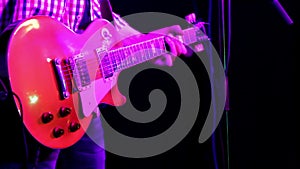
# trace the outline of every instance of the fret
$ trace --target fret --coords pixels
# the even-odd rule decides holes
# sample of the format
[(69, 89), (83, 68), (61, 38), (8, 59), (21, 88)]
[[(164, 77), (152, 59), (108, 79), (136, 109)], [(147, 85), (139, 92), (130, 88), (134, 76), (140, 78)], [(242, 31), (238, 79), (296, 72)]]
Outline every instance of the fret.
[(144, 42), (144, 49), (145, 53), (146, 57), (145, 55), (147, 61), (148, 59), (149, 61), (150, 56), (150, 52), (149, 47), (147, 43), (148, 42)]
[(111, 57), (113, 70), (115, 71), (116, 69), (116, 59), (113, 51), (110, 51), (109, 54)]
[(138, 47), (139, 45), (140, 56), (142, 57), (140, 57), (142, 62), (144, 62), (146, 59), (146, 54), (143, 43), (139, 43)]
[(163, 51), (164, 47), (162, 46), (161, 45), (160, 39), (163, 39), (161, 38), (156, 38), (155, 41), (155, 47), (157, 54), (157, 55), (161, 55), (164, 53), (164, 49)]
[(143, 55), (144, 55), (143, 51), (140, 46), (142, 45), (138, 44), (137, 43), (136, 47), (138, 59), (140, 63), (144, 62)]
[(151, 40), (149, 42), (148, 40), (148, 45), (149, 49), (150, 53), (149, 51), (150, 55), (150, 58), (148, 59), (152, 59), (156, 54), (155, 45), (154, 47), (154, 42), (155, 41)]
[(134, 43), (133, 48), (134, 54), (133, 54), (136, 60), (136, 63), (140, 63), (141, 62), (140, 59), (140, 54), (139, 49), (136, 43), (135, 45)]
[(96, 51), (98, 64), (99, 64), (99, 68), (101, 71), (102, 72), (103, 72), (102, 67), (103, 67), (102, 63), (102, 59), (100, 58), (102, 58), (102, 54), (105, 53), (105, 50), (101, 49), (102, 48), (98, 48), (94, 51)]
[(126, 46), (127, 56), (128, 63), (127, 66), (130, 67), (132, 63), (131, 54), (130, 46)]
[(136, 56), (136, 52), (134, 46), (135, 45), (131, 45), (130, 47), (129, 45), (129, 48), (131, 52), (132, 64), (134, 65), (138, 63)]
[(153, 47), (155, 51), (156, 56), (157, 55), (160, 55), (161, 53), (159, 46), (158, 38), (155, 38), (154, 40)]
[(145, 61), (144, 57), (145, 57), (144, 49), (143, 49), (141, 44), (139, 44), (137, 45), (138, 55), (140, 62), (141, 63)]
[(119, 57), (117, 54), (116, 49), (115, 51), (114, 49), (113, 54), (115, 58), (116, 66), (116, 71), (118, 71), (120, 66), (120, 62)]
[(132, 63), (131, 56), (131, 52), (129, 46), (126, 47), (127, 55), (127, 57), (126, 55), (128, 62), (127, 66), (130, 67)]
[(118, 53), (118, 50), (113, 50), (114, 56), (115, 54), (117, 68), (116, 71), (119, 71), (121, 66), (120, 63), (120, 57)]
[(197, 41), (197, 37), (196, 34), (195, 29), (191, 29), (190, 32), (190, 36), (192, 37), (191, 40), (192, 38), (192, 43), (195, 43)]
[(104, 78), (108, 78), (112, 76), (113, 74), (111, 62), (110, 56), (107, 54), (102, 58), (103, 63), (102, 61), (102, 67), (103, 65), (102, 69), (103, 69)]
[(97, 48), (96, 50), (98, 62), (99, 64), (99, 66), (102, 70), (102, 75), (104, 78), (105, 79), (109, 78), (109, 77), (113, 76), (114, 70), (112, 62), (112, 58), (110, 57), (112, 57), (110, 52), (107, 52), (107, 50), (102, 48)]
[(111, 57), (110, 57), (112, 64), (113, 71), (115, 71), (117, 69), (116, 60), (115, 56), (113, 52), (109, 52), (109, 53)]
[(191, 34), (191, 29), (188, 29), (188, 33), (187, 31), (189, 37), (189, 41), (190, 39), (189, 43), (193, 43), (193, 36)]
[(125, 68), (124, 61), (125, 60), (123, 50), (121, 47), (119, 50), (118, 48), (118, 52), (120, 57), (121, 65), (121, 69), (124, 69)]
[(127, 58), (127, 52), (125, 46), (122, 51), (123, 57), (124, 61), (123, 59), (124, 67), (125, 68), (129, 67), (128, 66), (127, 61), (128, 63)]
[(183, 40), (185, 44), (189, 44), (193, 43), (197, 41), (197, 37), (196, 33), (195, 28), (189, 28), (185, 30), (184, 29), (184, 33)]
[(147, 60), (147, 54), (148, 56), (146, 49), (147, 49), (145, 45), (145, 43), (140, 43), (140, 48), (142, 49), (140, 49), (142, 53), (142, 56), (143, 62)]
[(119, 55), (117, 51), (118, 50), (114, 50), (113, 54), (114, 53), (116, 59), (117, 71), (120, 70), (121, 66), (120, 56)]
[(130, 66), (134, 65), (133, 54), (132, 45), (131, 45), (129, 46), (128, 47), (128, 52), (129, 50), (128, 54), (129, 52), (129, 57), (128, 58), (130, 61)]
[(165, 42), (164, 37), (160, 37), (162, 38), (159, 38), (159, 42), (160, 48), (162, 51), (162, 53), (166, 53), (167, 52), (166, 47), (166, 46)]
[(141, 53), (142, 59), (143, 62), (147, 60), (147, 56), (146, 47), (144, 43), (141, 43), (139, 44)]
[(161, 55), (167, 52), (165, 41), (165, 38), (163, 37), (159, 37), (158, 39), (157, 37), (157, 41), (158, 45), (157, 43), (158, 47), (157, 47), (159, 50), (159, 55)]
[(128, 54), (127, 46), (123, 48), (123, 53), (124, 51), (125, 60), (127, 58)]
[(151, 58), (152, 54), (150, 48), (152, 47), (149, 45), (149, 41), (146, 41), (145, 44), (147, 53), (146, 58), (148, 60)]
[(152, 40), (150, 41), (148, 41), (148, 45), (149, 49), (150, 53), (149, 51), (150, 55), (150, 58), (148, 59), (152, 59), (155, 55), (156, 52), (155, 47)]
[(188, 33), (188, 29), (187, 29), (182, 32), (184, 32), (183, 35), (183, 39), (184, 43), (189, 44), (190, 44), (189, 34)]
[(126, 63), (126, 67), (129, 67), (131, 64), (131, 60), (129, 56), (130, 56), (130, 52), (128, 48), (128, 46), (126, 46), (124, 50), (125, 52)]

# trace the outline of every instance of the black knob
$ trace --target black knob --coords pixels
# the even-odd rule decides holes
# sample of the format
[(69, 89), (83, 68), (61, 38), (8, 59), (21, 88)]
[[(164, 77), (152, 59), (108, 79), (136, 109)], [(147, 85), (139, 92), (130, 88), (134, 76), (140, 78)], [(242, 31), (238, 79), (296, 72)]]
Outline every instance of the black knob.
[(54, 117), (53, 114), (50, 113), (50, 112), (46, 112), (42, 114), (42, 122), (46, 124), (47, 123), (48, 123), (53, 120)]
[(80, 126), (81, 127), (79, 123), (75, 122), (71, 122), (69, 128), (70, 132), (74, 132), (78, 130), (79, 128), (80, 130)]
[(59, 138), (60, 137), (64, 134), (64, 130), (60, 128), (57, 127), (53, 129), (53, 135), (55, 138)]
[(71, 113), (71, 109), (66, 107), (63, 107), (61, 108), (59, 113), (61, 117), (65, 117), (69, 115)]

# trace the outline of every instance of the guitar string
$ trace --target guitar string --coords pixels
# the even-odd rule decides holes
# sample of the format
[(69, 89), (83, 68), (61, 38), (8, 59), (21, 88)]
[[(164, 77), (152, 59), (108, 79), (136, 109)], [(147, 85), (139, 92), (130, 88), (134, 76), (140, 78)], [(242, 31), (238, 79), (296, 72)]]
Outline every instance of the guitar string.
[[(127, 67), (137, 63), (143, 62), (153, 58), (154, 56), (163, 54), (165, 53), (160, 50), (162, 49), (158, 49), (161, 51), (157, 52), (153, 52), (148, 54), (143, 53), (146, 55), (138, 55), (142, 52), (137, 52), (128, 54), (126, 57), (127, 58), (116, 57), (118, 58), (112, 59), (115, 61), (107, 61), (108, 63), (106, 64), (100, 63), (98, 67), (97, 65), (99, 62), (98, 60), (94, 59), (89, 59), (85, 61), (87, 63), (81, 66), (77, 66), (77, 69), (83, 69), (87, 66), (90, 66), (95, 65), (96, 67), (105, 69), (106, 68), (114, 68)], [(74, 70), (74, 66), (68, 64), (63, 66), (62, 65), (63, 71), (64, 72), (72, 71)], [(137, 57), (140, 56), (142, 57)], [(131, 56), (133, 57), (130, 57)]]
[[(133, 54), (129, 54), (126, 59), (122, 61), (124, 61), (125, 62), (120, 61), (119, 64), (120, 62), (119, 66), (117, 66), (117, 62), (110, 64), (110, 63), (106, 66), (103, 67), (103, 69), (109, 67), (109, 69), (104, 70), (105, 73), (104, 76), (107, 75), (117, 72), (120, 70), (124, 69), (145, 61), (149, 60), (153, 58), (153, 56), (149, 56), (141, 57), (140, 59), (136, 59), (136, 61), (130, 61), (128, 63), (128, 58), (131, 60), (128, 56), (130, 56)], [(63, 71), (63, 76), (66, 81), (70, 81), (72, 78), (73, 80), (72, 75), (79, 75), (80, 73), (73, 72), (74, 68), (70, 65), (66, 66), (63, 67), (65, 68)], [(96, 74), (95, 75), (96, 77), (103, 74), (103, 71), (99, 66), (95, 71)], [(91, 60), (86, 62), (90, 63), (85, 65), (91, 65), (92, 62), (92, 64), (99, 63), (96, 61), (90, 61), (93, 59), (89, 59)], [(79, 69), (86, 69), (84, 65), (82, 68), (77, 68), (77, 70), (80, 71)], [(156, 55), (160, 55), (164, 53), (162, 52), (160, 52), (160, 53)]]
[[(120, 52), (120, 51), (124, 53), (124, 51), (126, 51), (131, 54), (126, 55), (129, 56), (133, 53), (136, 53), (136, 51), (134, 51), (134, 47), (141, 47), (142, 49), (142, 51), (146, 51), (142, 53), (149, 53), (151, 56), (151, 53), (147, 52), (152, 46), (152, 45), (157, 46), (157, 44), (160, 48), (154, 48), (161, 50), (166, 51), (164, 38), (166, 37), (164, 36), (160, 36), (146, 41), (137, 43), (132, 45), (127, 46), (116, 49), (113, 50), (108, 52), (108, 54), (111, 54), (114, 52)], [(191, 40), (192, 38), (190, 37), (191, 31), (191, 29), (187, 29), (182, 31), (187, 33), (189, 36), (185, 36), (189, 38), (185, 40), (187, 41), (185, 42), (190, 43), (198, 40)], [(100, 61), (95, 61), (95, 59), (89, 59), (85, 61), (90, 64), (88, 64), (86, 65), (93, 64), (98, 62)], [(127, 61), (128, 63), (128, 59), (121, 58), (123, 57), (124, 54), (121, 54), (122, 56), (118, 55), (118, 60), (122, 60), (118, 63), (122, 63), (122, 61)], [(195, 35), (196, 31), (195, 32), (193, 28), (192, 30), (192, 35)], [(69, 67), (67, 66), (63, 66), (62, 68)], [(126, 50), (127, 47), (130, 50)], [(148, 61), (147, 54), (146, 56), (146, 57)], [(112, 65), (108, 65), (105, 67), (110, 66)], [(149, 47), (149, 43), (150, 41), (150, 45)], [(144, 46), (142, 45), (146, 45), (146, 47)], [(89, 63), (89, 61), (93, 61), (91, 62)], [(110, 59), (109, 60), (112, 58), (110, 56)], [(164, 48), (161, 48), (162, 46)], [(130, 59), (131, 58), (127, 57), (128, 58)], [(68, 70), (67, 70), (65, 71), (70, 71)], [(152, 47), (151, 49), (153, 49)], [(111, 56), (113, 55), (109, 55)], [(115, 66), (114, 64), (113, 66)], [(133, 51), (135, 52), (132, 52)], [(143, 60), (143, 57), (142, 58)], [(116, 62), (116, 59), (115, 60)]]
[[(138, 63), (143, 62), (149, 60), (153, 58), (153, 54), (158, 53), (160, 55), (167, 52), (166, 45), (164, 40), (165, 36), (163, 36), (149, 40), (150, 44), (146, 42), (142, 42), (137, 44), (127, 46), (110, 51), (104, 56), (108, 56), (107, 60), (108, 64), (102, 64), (103, 57), (100, 64), (98, 60), (94, 59), (90, 59), (82, 60), (86, 63), (82, 66), (77, 66), (77, 72), (83, 69), (86, 70), (88, 66), (96, 64), (99, 64), (99, 65), (95, 71), (95, 76), (96, 78), (102, 75), (102, 77), (108, 75), (112, 74), (118, 71), (134, 65)], [(69, 90), (76, 86), (76, 82), (72, 75), (80, 75), (80, 73), (74, 72), (74, 66), (69, 64), (65, 64), (67, 65), (62, 66), (63, 77)], [(159, 49), (160, 52), (154, 52), (150, 53), (151, 49), (153, 50), (153, 45), (160, 48), (155, 48), (155, 50)], [(187, 35), (188, 39), (182, 39), (188, 42), (192, 41), (197, 42), (197, 40), (190, 40), (193, 38)], [(200, 41), (205, 40), (205, 38), (200, 38)], [(129, 57), (134, 55), (134, 62), (133, 57)], [(89, 72), (87, 75), (89, 76)], [(125, 51), (127, 54), (126, 56)], [(141, 48), (141, 50), (138, 49)]]
[[(133, 45), (127, 46), (117, 49), (110, 51), (109, 51), (107, 56), (111, 56), (108, 60), (108, 64), (105, 64), (99, 63), (99, 61), (94, 59), (88, 59), (84, 62), (86, 62), (85, 66), (83, 66), (83, 69), (93, 64), (99, 64), (96, 69), (97, 75), (99, 74), (98, 72), (104, 73), (102, 72), (103, 70), (106, 74), (110, 74), (131, 66), (136, 64), (142, 61), (143, 62), (152, 59), (154, 51), (151, 54), (150, 45), (152, 47), (152, 45), (161, 47), (157, 49), (165, 51), (160, 53), (162, 54), (167, 51), (166, 50), (164, 38), (164, 36), (162, 36), (157, 38), (151, 39), (147, 41), (138, 43)], [(64, 75), (62, 76), (67, 77), (66, 81), (71, 79), (69, 77), (72, 75), (78, 75), (79, 73), (72, 72), (74, 71), (74, 67), (71, 66), (73, 65), (65, 65), (67, 66), (62, 66)], [(146, 45), (146, 49), (142, 47), (143, 48), (144, 49), (140, 50), (144, 52), (137, 51), (136, 52), (135, 47), (141, 47), (141, 46), (138, 45)], [(141, 55), (141, 57), (134, 57), (136, 61), (133, 61), (133, 57), (129, 57), (129, 56), (133, 56), (139, 54), (142, 53), (146, 55)], [(191, 40), (190, 36), (186, 36), (190, 39), (186, 41), (194, 41), (196, 40)], [(112, 53), (114, 52), (118, 52), (117, 57)], [(79, 72), (81, 68), (76, 67)], [(127, 51), (127, 55), (123, 54), (125, 53), (123, 52)], [(201, 40), (205, 40), (205, 38), (200, 38)], [(152, 42), (156, 40), (158, 41), (158, 43), (154, 42)], [(190, 30), (185, 31), (190, 33)], [(146, 42), (151, 42), (149, 47), (149, 43)], [(124, 60), (124, 55), (125, 55), (126, 58)], [(195, 35), (195, 32), (193, 32), (193, 35)], [(161, 48), (163, 45), (163, 49)], [(146, 57), (146, 60), (145, 59), (144, 57)], [(136, 63), (134, 62), (139, 61)]]
[[(136, 55), (137, 54), (142, 53), (146, 54), (145, 57), (152, 57), (147, 55), (151, 55), (152, 54), (147, 51), (152, 47), (152, 44), (161, 47), (156, 49), (162, 50), (163, 49), (164, 51), (164, 43), (162, 43), (163, 41), (159, 39), (158, 38), (156, 38), (161, 41), (157, 42), (159, 43), (155, 42), (151, 43), (150, 45), (145, 42), (139, 44), (135, 44), (133, 45), (127, 46), (117, 49), (112, 50), (108, 52), (107, 51), (108, 56), (111, 56), (109, 60), (113, 57), (114, 54), (112, 53), (118, 52), (117, 59), (113, 59), (114, 61), (119, 60), (123, 61), (126, 60), (126, 62), (128, 57), (130, 59), (128, 56), (132, 55)], [(96, 63), (95, 60), (96, 59), (87, 59), (86, 62), (92, 61), (92, 63)], [(135, 47), (136, 46), (143, 49), (139, 50), (134, 49)], [(155, 41), (156, 39), (152, 39), (151, 41)], [(139, 46), (137, 45), (142, 45), (145, 44), (144, 46)], [(142, 56), (142, 60), (143, 58), (145, 56)], [(124, 58), (124, 54), (125, 56), (126, 58)], [(125, 53), (126, 51), (127, 55)], [(136, 56), (135, 58), (137, 58)]]
[[(102, 75), (104, 71), (106, 76), (107, 75), (117, 72), (121, 70), (132, 66), (137, 64), (151, 59), (151, 57), (146, 59), (137, 60), (137, 62), (133, 61), (127, 62), (127, 60), (124, 60), (124, 62), (119, 62), (119, 64), (117, 63), (109, 64), (101, 68), (102, 67), (98, 67), (95, 71), (95, 76), (100, 75)], [(72, 75), (78, 75), (81, 73), (75, 72), (73, 67), (69, 65), (64, 67), (68, 69), (65, 69), (63, 72), (64, 75), (62, 76), (67, 80), (71, 80), (72, 78), (73, 80)], [(80, 71), (79, 69), (84, 70), (82, 69), (87, 69), (84, 67), (82, 68), (77, 68), (77, 70)], [(107, 68), (109, 69), (106, 69)]]
[[(154, 48), (156, 52), (149, 52), (154, 49), (149, 47), (145, 46), (148, 47), (147, 49), (137, 50), (134, 49), (134, 46), (128, 47), (129, 50), (127, 50), (127, 56), (124, 52), (124, 50), (120, 50), (123, 54), (114, 55), (113, 52), (118, 52), (117, 50), (109, 52), (107, 56), (111, 56), (112, 57), (108, 58), (108, 63), (101, 67), (104, 69), (108, 67), (113, 69), (118, 68), (124, 68), (129, 67), (136, 64), (140, 62), (143, 62), (152, 59), (155, 55), (160, 55), (166, 52), (165, 45), (162, 41), (157, 42), (159, 43), (152, 44), (160, 47), (158, 48)], [(99, 61), (94, 59), (88, 59), (84, 62), (86, 62), (85, 66), (89, 66), (93, 64), (98, 64)], [(64, 69), (63, 72), (73, 71), (72, 66), (73, 65), (67, 65), (61, 67)], [(130, 56), (134, 56), (135, 57), (130, 57)], [(124, 54), (125, 56), (125, 58), (124, 59)], [(110, 60), (113, 59), (113, 61)]]

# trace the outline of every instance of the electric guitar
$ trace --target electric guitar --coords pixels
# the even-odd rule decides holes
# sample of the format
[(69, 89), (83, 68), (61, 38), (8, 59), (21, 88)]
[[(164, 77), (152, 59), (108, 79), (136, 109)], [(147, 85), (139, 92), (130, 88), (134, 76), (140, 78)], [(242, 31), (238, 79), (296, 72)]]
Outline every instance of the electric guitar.
[[(11, 90), (18, 96), (19, 100), (15, 99), (16, 106), (23, 118), (23, 122), (27, 129), (39, 142), (48, 147), (55, 148), (66, 148), (77, 142), (84, 134), (92, 119), (92, 113), (96, 110), (99, 103), (104, 103), (116, 106), (124, 105), (126, 99), (119, 91), (117, 85), (117, 77), (121, 71), (159, 56), (167, 52), (164, 36), (160, 35), (140, 42), (123, 46), (122, 40), (115, 28), (111, 23), (105, 20), (101, 19), (93, 21), (85, 31), (81, 34), (76, 34), (58, 21), (46, 16), (34, 16), (22, 22), (15, 27), (7, 43), (6, 57), (5, 62), (7, 69), (7, 74)], [(191, 27), (183, 31), (183, 43), (188, 44), (204, 41), (209, 38), (196, 27)]]

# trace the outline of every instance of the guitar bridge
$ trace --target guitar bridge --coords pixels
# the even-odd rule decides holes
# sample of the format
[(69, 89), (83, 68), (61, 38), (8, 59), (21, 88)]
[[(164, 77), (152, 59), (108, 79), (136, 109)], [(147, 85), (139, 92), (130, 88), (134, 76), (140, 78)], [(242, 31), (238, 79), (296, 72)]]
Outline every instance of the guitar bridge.
[(58, 85), (60, 95), (61, 99), (67, 99), (70, 95), (69, 91), (68, 90), (66, 81), (64, 77), (62, 62), (62, 60), (58, 58), (57, 58), (53, 60), (52, 60), (54, 67), (55, 72)]

